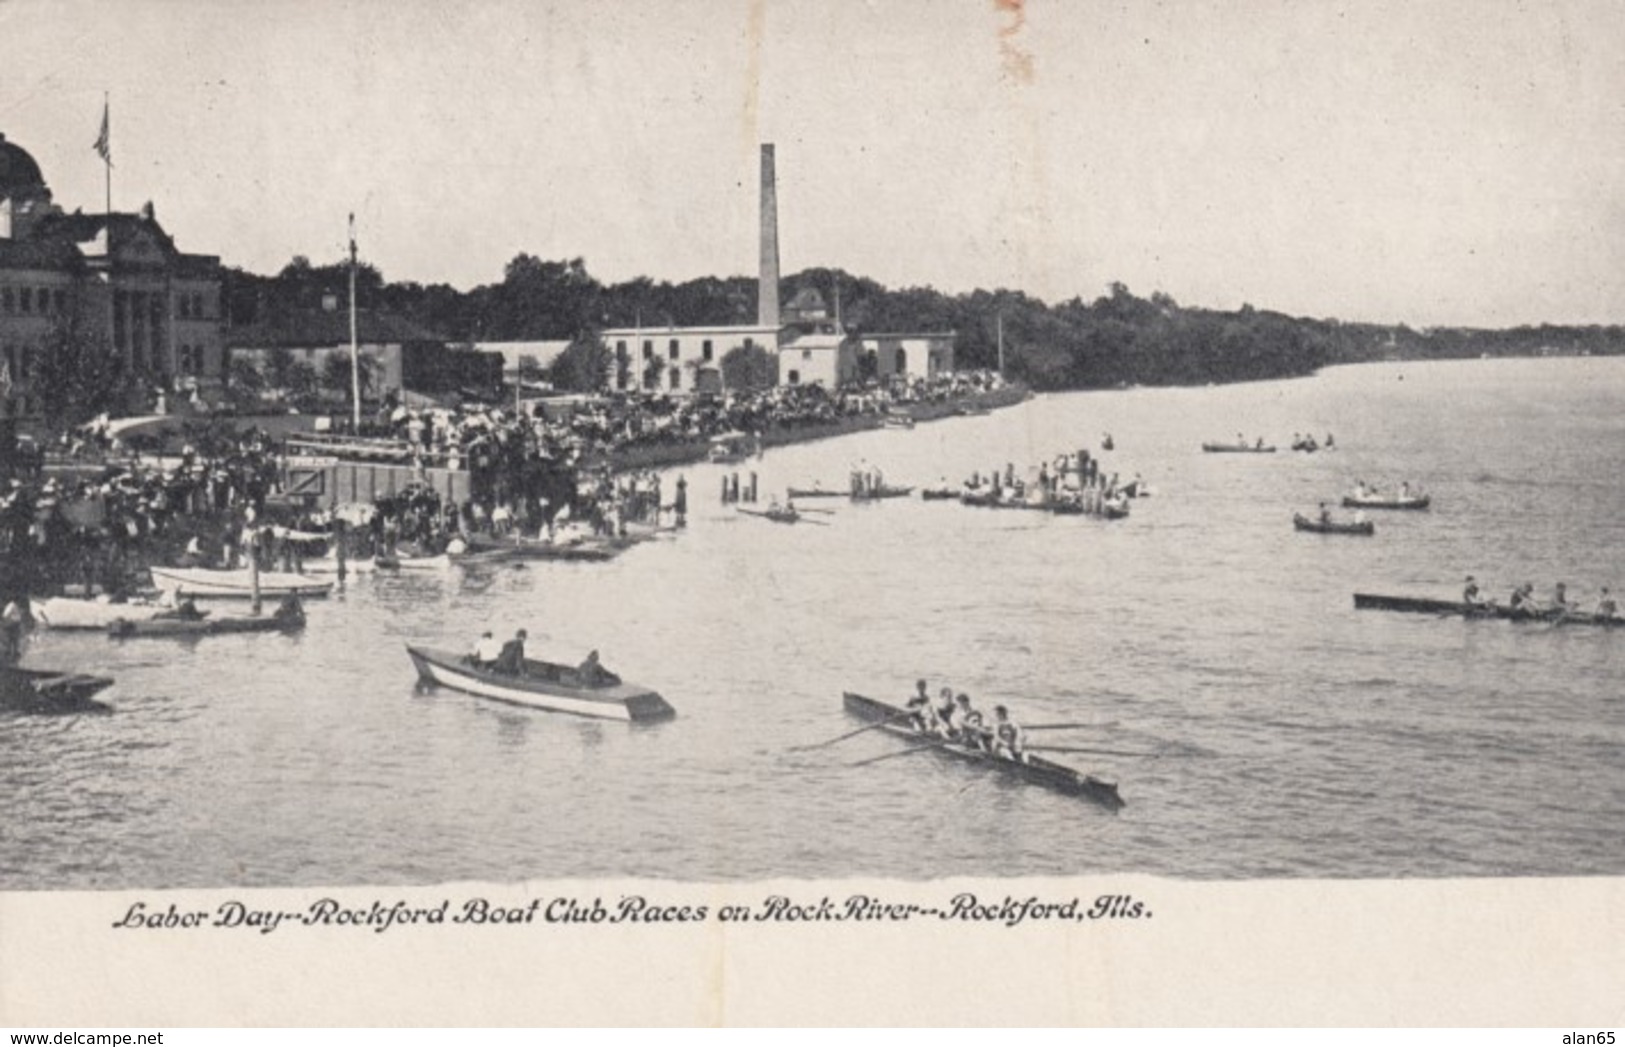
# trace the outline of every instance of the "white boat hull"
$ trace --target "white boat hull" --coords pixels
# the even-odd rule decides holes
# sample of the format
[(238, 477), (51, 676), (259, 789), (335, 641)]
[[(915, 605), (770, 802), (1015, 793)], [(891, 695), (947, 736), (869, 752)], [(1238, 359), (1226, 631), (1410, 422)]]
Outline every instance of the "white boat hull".
[[(253, 580), (248, 569), (224, 570), (197, 568), (169, 568), (151, 567), (150, 572), (155, 587), (175, 594), (199, 597), (250, 598), (253, 592)], [(333, 587), (332, 582), (304, 575), (279, 572), (259, 572), (258, 586), (261, 598), (276, 598), (288, 595), (315, 597), (328, 595)]]

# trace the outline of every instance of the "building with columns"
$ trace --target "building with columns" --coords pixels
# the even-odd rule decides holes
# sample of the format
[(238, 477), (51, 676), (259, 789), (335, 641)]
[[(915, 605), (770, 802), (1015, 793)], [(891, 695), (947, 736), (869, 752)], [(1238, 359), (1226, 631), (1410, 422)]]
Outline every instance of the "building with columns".
[(217, 256), (183, 253), (159, 224), (150, 202), (137, 213), (67, 213), (57, 206), (39, 168), (30, 154), (0, 134), (0, 380), (13, 418), (37, 418), (39, 411), (38, 379), (44, 354), (65, 339), (76, 339), (89, 349), (102, 349), (121, 360), (131, 393), (133, 410), (146, 408), (142, 400), (162, 389), (171, 392), (218, 387), (223, 377), (220, 262)]

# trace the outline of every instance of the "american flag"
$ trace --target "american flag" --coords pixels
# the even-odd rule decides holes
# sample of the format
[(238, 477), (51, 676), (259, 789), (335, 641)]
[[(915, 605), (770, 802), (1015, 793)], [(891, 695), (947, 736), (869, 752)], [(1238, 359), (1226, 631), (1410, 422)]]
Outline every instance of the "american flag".
[(94, 145), (95, 150), (110, 167), (111, 165), (110, 140), (110, 129), (109, 108), (107, 103), (104, 99), (104, 109), (98, 137)]

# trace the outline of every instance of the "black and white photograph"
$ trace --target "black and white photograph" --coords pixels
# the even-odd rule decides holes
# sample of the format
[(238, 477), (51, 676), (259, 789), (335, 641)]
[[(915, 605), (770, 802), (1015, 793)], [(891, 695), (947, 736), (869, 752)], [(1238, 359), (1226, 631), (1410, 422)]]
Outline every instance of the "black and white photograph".
[[(929, 1005), (906, 978), (899, 998), (778, 1012), (790, 1024), (1522, 1024), (1624, 1021), (1625, 685), (1625, 12), (1601, 0), (1245, 3), (1022, 0), (630, 0), (626, 3), (0, 0), (0, 923), (0, 1023), (40, 1026), (99, 1011), (4, 924), (72, 940), (67, 968), (204, 972), (197, 945), (255, 964), (271, 949), (540, 950), (603, 921), (622, 957), (769, 930), (785, 965), (810, 948), (855, 978), (877, 954), (933, 972), (955, 955), (993, 987), (982, 942), (1031, 964), (1066, 955), (1063, 996)], [(1460, 973), (1387, 960), (1367, 992), (1341, 993), (1315, 962), (1245, 943), (1277, 932), (1180, 913), (1315, 907), (1319, 890), (1342, 915), (1322, 940), (1378, 949), (1386, 931), (1470, 956), (1467, 996), (1386, 991)], [(1241, 1010), (1181, 989), (1182, 954), (1162, 981), (1132, 943), (1219, 957), (1201, 977), (1296, 971), (1327, 982)], [(736, 999), (632, 1014), (632, 1024), (774, 1023)], [(228, 998), (209, 1024), (307, 1024)], [(1159, 1003), (1107, 999), (1114, 953)], [(403, 1024), (436, 1024), (403, 1000)]]

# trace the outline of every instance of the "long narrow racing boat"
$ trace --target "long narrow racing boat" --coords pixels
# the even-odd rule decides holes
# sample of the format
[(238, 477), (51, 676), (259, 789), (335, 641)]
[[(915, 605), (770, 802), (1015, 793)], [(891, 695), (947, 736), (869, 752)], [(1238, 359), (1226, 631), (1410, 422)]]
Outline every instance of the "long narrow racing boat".
[(927, 734), (912, 726), (909, 710), (856, 693), (844, 692), (843, 701), (847, 712), (864, 720), (882, 725), (877, 730), (921, 744), (929, 745), (936, 752), (975, 764), (1069, 795), (1084, 797), (1114, 811), (1124, 806), (1116, 785), (1029, 752), (1023, 762), (997, 756), (972, 746)]
[(442, 685), (468, 694), (524, 707), (569, 713), (583, 716), (637, 722), (659, 721), (675, 717), (675, 709), (653, 690), (623, 681), (613, 674), (604, 673), (597, 683), (587, 681), (576, 668), (527, 658), (522, 674), (511, 675), (473, 664), (468, 657), (453, 652), (410, 646), (406, 648), (419, 674), (419, 688), (428, 689)]
[(1204, 442), (1201, 449), (1207, 453), (1276, 453), (1276, 446), (1270, 445), (1228, 444), (1224, 443)]
[(1618, 616), (1600, 616), (1594, 613), (1572, 611), (1559, 615), (1544, 609), (1532, 610), (1516, 609), (1491, 602), (1479, 603), (1467, 603), (1463, 601), (1373, 594), (1354, 593), (1354, 605), (1356, 609), (1432, 614), (1439, 616), (1457, 615), (1468, 618), (1493, 618), (1521, 622), (1540, 622), (1610, 627), (1625, 626), (1625, 619)]
[(1427, 510), (1431, 502), (1431, 495), (1420, 494), (1407, 496), (1393, 495), (1348, 495), (1343, 498), (1342, 503), (1345, 508), (1393, 510)]

